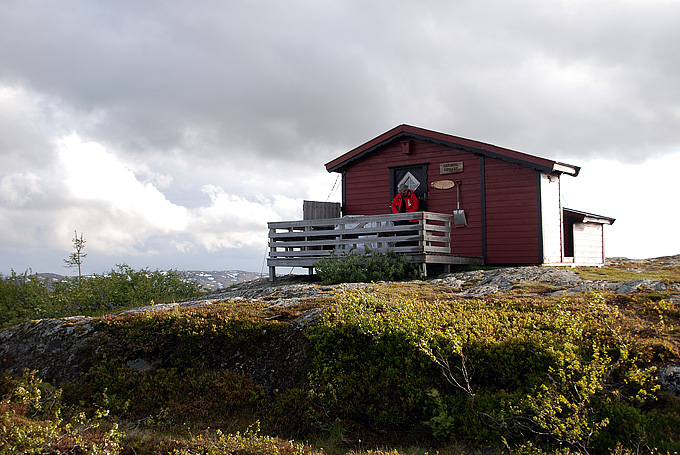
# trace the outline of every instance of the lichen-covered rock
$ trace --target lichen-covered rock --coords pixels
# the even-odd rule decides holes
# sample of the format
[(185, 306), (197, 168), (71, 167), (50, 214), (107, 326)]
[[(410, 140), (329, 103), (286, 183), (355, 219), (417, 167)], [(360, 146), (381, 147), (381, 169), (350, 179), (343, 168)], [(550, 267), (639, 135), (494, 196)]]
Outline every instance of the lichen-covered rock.
[(611, 283), (610, 288), (619, 294), (627, 294), (639, 291), (656, 291), (679, 290), (677, 284), (667, 284), (659, 280), (649, 279), (640, 279), (636, 280), (633, 280), (621, 283)]
[(93, 324), (93, 318), (81, 317), (71, 317), (60, 319), (47, 319), (29, 322), (0, 331), (0, 371), (8, 370), (18, 373), (25, 369), (38, 370), (38, 375), (44, 379), (57, 383), (61, 383), (79, 378), (82, 373), (78, 364), (78, 355), (81, 349), (96, 339), (98, 335)]
[(449, 274), (442, 277), (431, 280), (431, 283), (452, 287), (461, 295), (472, 296), (482, 296), (511, 290), (531, 282), (542, 283), (566, 289), (580, 286), (586, 281), (576, 275), (573, 270), (564, 268), (528, 266), (526, 267), (507, 267), (489, 270), (481, 270)]
[(680, 364), (675, 365), (668, 365), (663, 367), (659, 369), (658, 374), (658, 382), (667, 390), (677, 395), (680, 395)]

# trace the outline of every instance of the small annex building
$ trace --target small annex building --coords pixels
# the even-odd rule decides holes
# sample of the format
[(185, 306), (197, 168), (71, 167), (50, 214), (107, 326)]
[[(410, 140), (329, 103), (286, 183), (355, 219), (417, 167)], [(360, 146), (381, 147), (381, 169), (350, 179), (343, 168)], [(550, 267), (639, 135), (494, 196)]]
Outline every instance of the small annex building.
[(614, 224), (613, 218), (561, 207), (561, 177), (578, 177), (580, 167), (480, 142), (404, 124), (396, 127), (343, 154), (325, 165), (328, 172), (336, 172), (342, 175), (342, 216), (390, 214), (390, 204), (399, 184), (404, 183), (415, 192), (420, 201), (420, 210), (454, 215), (454, 225), (451, 232), (451, 254), (467, 257), (480, 257), (487, 265), (603, 265), (605, 260), (604, 243), (604, 226)]

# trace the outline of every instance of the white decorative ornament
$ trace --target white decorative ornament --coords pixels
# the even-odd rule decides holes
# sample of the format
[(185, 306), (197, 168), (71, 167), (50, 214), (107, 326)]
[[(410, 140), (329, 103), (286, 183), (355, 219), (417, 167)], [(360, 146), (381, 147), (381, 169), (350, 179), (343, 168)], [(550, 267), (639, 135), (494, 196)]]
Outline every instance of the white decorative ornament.
[(407, 186), (411, 191), (415, 191), (420, 185), (420, 182), (415, 178), (411, 172), (407, 172), (401, 180), (399, 181), (398, 186), (402, 185), (403, 184)]

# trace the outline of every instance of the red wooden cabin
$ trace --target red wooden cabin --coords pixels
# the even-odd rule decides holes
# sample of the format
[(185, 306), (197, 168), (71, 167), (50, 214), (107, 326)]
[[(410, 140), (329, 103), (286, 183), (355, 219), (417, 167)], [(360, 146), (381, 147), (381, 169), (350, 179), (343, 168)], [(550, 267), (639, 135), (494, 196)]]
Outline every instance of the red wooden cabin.
[(374, 215), (390, 213), (389, 206), (399, 183), (406, 182), (421, 200), (421, 210), (447, 214), (463, 211), (466, 224), (458, 223), (451, 233), (451, 254), (466, 257), (482, 257), (485, 264), (581, 264), (600, 265), (604, 263), (603, 225), (612, 224), (615, 219), (562, 208), (560, 194), (560, 180), (563, 175), (577, 177), (579, 167), (484, 143), (407, 125), (400, 125), (359, 146), (326, 164), (326, 170), (342, 174), (342, 215)]

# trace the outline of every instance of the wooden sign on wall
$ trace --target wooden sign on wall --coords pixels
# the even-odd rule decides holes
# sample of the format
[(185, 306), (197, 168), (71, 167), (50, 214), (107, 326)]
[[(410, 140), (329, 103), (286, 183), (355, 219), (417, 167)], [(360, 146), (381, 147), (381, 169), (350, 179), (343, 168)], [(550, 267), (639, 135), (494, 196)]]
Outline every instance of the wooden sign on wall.
[(440, 163), (440, 174), (442, 175), (446, 174), (463, 173), (463, 162), (461, 161), (456, 162)]
[(430, 186), (436, 189), (449, 189), (454, 187), (455, 186), (455, 182), (451, 180), (439, 180), (437, 181), (431, 182)]

